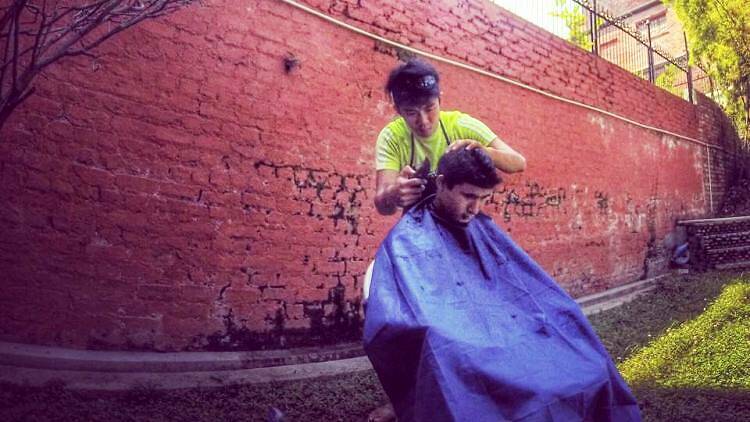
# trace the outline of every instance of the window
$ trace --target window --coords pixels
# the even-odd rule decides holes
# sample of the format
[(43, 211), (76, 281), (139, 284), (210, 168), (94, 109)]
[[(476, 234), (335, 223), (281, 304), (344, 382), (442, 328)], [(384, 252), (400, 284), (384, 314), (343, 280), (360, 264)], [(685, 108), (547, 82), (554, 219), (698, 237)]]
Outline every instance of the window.
[(648, 39), (648, 25), (650, 21), (651, 33), (652, 38), (656, 36), (660, 35), (666, 32), (666, 25), (667, 21), (666, 16), (666, 12), (651, 17), (647, 19), (641, 21), (636, 25), (636, 29), (640, 32), (644, 39)]
[(600, 49), (609, 48), (613, 47), (620, 41), (616, 38), (612, 38), (612, 39), (605, 41), (601, 42), (600, 40)]

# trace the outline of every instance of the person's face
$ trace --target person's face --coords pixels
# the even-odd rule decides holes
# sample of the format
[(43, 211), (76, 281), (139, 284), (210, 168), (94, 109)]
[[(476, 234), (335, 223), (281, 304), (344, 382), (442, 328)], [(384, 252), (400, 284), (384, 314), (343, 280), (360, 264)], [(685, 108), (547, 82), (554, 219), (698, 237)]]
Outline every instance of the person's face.
[(413, 133), (421, 138), (425, 138), (429, 137), (436, 131), (438, 127), (440, 107), (439, 97), (435, 97), (424, 104), (412, 105), (404, 105), (397, 107), (397, 112), (402, 116)]
[(440, 215), (448, 220), (459, 224), (466, 225), (479, 213), (490, 197), (494, 189), (492, 188), (482, 188), (468, 183), (458, 184), (451, 189), (447, 188), (442, 175), (437, 178), (437, 195), (435, 201), (435, 205)]

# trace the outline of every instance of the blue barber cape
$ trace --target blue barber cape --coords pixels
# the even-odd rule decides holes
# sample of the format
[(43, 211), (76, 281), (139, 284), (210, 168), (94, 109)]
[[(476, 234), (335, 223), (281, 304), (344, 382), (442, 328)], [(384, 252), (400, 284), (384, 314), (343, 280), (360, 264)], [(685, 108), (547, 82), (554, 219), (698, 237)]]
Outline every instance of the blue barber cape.
[(422, 204), (409, 211), (390, 232), (377, 252), (366, 316), (364, 337), (365, 349), (401, 421), (640, 421), (640, 415), (635, 399), (576, 302), (568, 295), (486, 215), (480, 214), (464, 227), (455, 226), (439, 219)]

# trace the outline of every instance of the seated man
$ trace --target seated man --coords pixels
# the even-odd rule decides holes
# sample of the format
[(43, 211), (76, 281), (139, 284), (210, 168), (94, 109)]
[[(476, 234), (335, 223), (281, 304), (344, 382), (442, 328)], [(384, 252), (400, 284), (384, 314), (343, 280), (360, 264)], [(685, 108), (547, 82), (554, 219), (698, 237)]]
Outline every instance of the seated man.
[(394, 408), (399, 421), (638, 421), (640, 416), (636, 401), (577, 304), (488, 217), (479, 211), (500, 180), (489, 156), (481, 149), (459, 149), (443, 155), (438, 167), (437, 194), (421, 201), (397, 223), (378, 250), (365, 322), (365, 349)]

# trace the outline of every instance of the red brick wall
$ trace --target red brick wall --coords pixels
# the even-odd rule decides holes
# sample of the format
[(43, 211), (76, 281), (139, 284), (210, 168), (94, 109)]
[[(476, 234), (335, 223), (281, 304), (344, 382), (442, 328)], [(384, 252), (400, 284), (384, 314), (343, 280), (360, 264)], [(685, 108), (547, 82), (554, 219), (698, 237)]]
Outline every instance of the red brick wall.
[[(356, 337), (361, 315), (360, 292), (363, 273), (377, 246), (395, 219), (378, 216), (373, 207), (374, 139), (394, 113), (381, 89), (386, 73), (397, 63), (397, 50), (331, 24), (276, 0), (237, 2), (210, 0), (163, 20), (145, 23), (102, 46), (98, 59), (80, 58), (59, 63), (37, 81), (37, 90), (0, 133), (0, 275), (0, 340), (94, 348), (182, 349), (280, 346)], [(487, 209), (569, 291), (577, 296), (628, 282), (663, 269), (664, 240), (677, 218), (706, 215), (706, 148), (456, 67), (436, 63), (444, 78), (444, 109), (459, 109), (480, 118), (528, 158), (528, 171), (506, 178)], [(483, 1), (410, 2), (310, 0), (308, 4), (361, 28), (445, 57), (464, 61), (533, 86), (708, 143), (717, 143), (726, 134), (712, 105), (693, 106)], [(714, 153), (711, 164), (722, 169), (727, 161)]]

